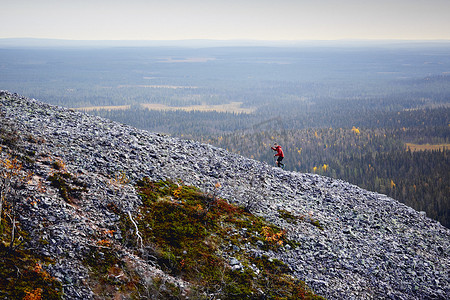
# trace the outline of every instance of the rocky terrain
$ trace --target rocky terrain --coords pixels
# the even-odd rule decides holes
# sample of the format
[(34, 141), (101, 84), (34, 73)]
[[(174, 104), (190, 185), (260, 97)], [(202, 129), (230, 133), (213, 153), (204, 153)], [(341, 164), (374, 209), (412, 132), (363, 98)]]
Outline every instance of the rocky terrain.
[[(88, 269), (83, 262), (83, 253), (103, 235), (119, 242), (122, 238), (119, 230), (110, 231), (116, 226), (119, 216), (106, 208), (112, 204), (124, 212), (135, 213), (141, 201), (133, 183), (145, 176), (153, 180), (167, 179), (182, 180), (184, 184), (196, 186), (206, 193), (213, 193), (229, 201), (243, 206), (253, 213), (285, 229), (289, 238), (296, 242), (296, 246), (287, 245), (276, 251), (252, 249), (287, 263), (296, 277), (302, 280), (318, 294), (330, 299), (450, 299), (450, 230), (412, 209), (384, 195), (364, 190), (343, 181), (311, 174), (288, 172), (264, 163), (245, 158), (211, 146), (140, 130), (121, 124), (67, 109), (53, 106), (6, 91), (0, 91), (0, 123), (3, 129), (1, 158), (5, 158), (7, 150), (12, 154), (17, 144), (23, 156), (29, 156), (33, 163), (23, 166), (32, 172), (25, 187), (18, 191), (21, 225), (28, 233), (36, 251), (53, 259), (54, 263), (45, 266), (47, 272), (63, 284), (64, 299), (95, 299), (96, 289), (90, 282)], [(175, 284), (182, 290), (190, 284), (165, 273), (158, 267), (137, 256), (121, 245), (120, 252), (138, 272), (149, 277), (159, 276)], [(64, 200), (59, 190), (48, 181), (48, 177), (62, 169), (73, 175), (73, 185), (78, 185), (82, 196), (70, 202)], [(316, 222), (291, 222), (282, 212), (305, 219)], [(16, 131), (14, 143), (10, 139), (6, 129)], [(231, 267), (239, 265), (239, 259), (230, 261)]]

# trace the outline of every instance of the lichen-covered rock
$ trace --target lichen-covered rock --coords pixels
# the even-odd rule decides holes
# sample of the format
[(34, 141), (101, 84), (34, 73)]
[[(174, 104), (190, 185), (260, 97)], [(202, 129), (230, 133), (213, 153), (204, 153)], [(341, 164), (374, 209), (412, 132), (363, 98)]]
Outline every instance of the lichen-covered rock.
[[(185, 184), (197, 186), (202, 190), (247, 207), (252, 213), (261, 216), (286, 230), (290, 239), (297, 241), (298, 247), (284, 247), (282, 251), (266, 253), (288, 264), (297, 278), (305, 281), (316, 293), (331, 299), (450, 299), (450, 230), (420, 213), (384, 195), (364, 190), (343, 181), (317, 175), (289, 172), (207, 145), (144, 131), (97, 117), (44, 103), (4, 91), (0, 91), (0, 109), (6, 121), (13, 123), (19, 133), (21, 146), (34, 156), (33, 176), (22, 196), (23, 206), (30, 203), (24, 211), (21, 221), (33, 235), (45, 240), (44, 246), (36, 250), (55, 259), (58, 263), (48, 266), (48, 272), (62, 282), (66, 299), (88, 299), (93, 297), (93, 291), (86, 283), (88, 273), (82, 255), (94, 240), (115, 231), (118, 217), (110, 208), (117, 207), (121, 210), (135, 212), (141, 201), (133, 186), (134, 181), (146, 176), (153, 180), (165, 179), (182, 180)], [(69, 184), (71, 201), (64, 200), (57, 188), (48, 181), (49, 175), (58, 171), (51, 163), (61, 161), (61, 168), (75, 178)], [(122, 248), (122, 255), (129, 257), (142, 273), (157, 273), (179, 286), (188, 287), (186, 283), (170, 276)], [(82, 182), (87, 190), (76, 195), (77, 182)], [(231, 264), (238, 268), (238, 261), (232, 259)], [(120, 233), (110, 237), (121, 240)]]

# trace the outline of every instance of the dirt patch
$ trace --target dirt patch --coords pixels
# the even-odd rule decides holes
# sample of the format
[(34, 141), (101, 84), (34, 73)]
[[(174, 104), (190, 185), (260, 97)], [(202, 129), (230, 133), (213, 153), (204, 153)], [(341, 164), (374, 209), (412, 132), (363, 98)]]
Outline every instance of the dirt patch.
[[(219, 112), (238, 113), (251, 114), (257, 109), (253, 108), (245, 108), (241, 107), (243, 103), (241, 102), (230, 102), (232, 103), (217, 105), (202, 105), (180, 106), (169, 106), (162, 104), (158, 104), (154, 103), (150, 104), (140, 104), (141, 107), (151, 110), (168, 111), (174, 111), (178, 110), (189, 111), (200, 111), (204, 112), (213, 111)], [(72, 108), (75, 110), (82, 111), (105, 110), (111, 111), (112, 110), (127, 110), (132, 107), (129, 105), (123, 105), (119, 106), (92, 106), (86, 107)]]
[(443, 151), (444, 149), (448, 149), (450, 148), (450, 144), (422, 144), (424, 145), (418, 144), (406, 143), (407, 149), (411, 150), (412, 152), (419, 151)]
[(205, 111), (203, 112), (210, 111), (222, 112), (239, 113), (244, 113), (249, 114), (254, 112), (256, 108), (241, 108), (242, 102), (230, 102), (232, 103), (217, 105), (204, 105), (178, 106), (169, 106), (161, 104), (141, 104), (142, 107), (152, 110), (169, 110), (173, 111), (177, 110), (192, 111)]

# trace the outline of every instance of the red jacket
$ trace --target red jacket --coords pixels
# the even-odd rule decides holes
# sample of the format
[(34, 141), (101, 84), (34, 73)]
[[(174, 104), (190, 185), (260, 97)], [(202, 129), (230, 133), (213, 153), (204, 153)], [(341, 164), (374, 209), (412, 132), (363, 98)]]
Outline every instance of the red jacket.
[(272, 150), (277, 151), (277, 155), (276, 153), (275, 156), (279, 156), (283, 158), (284, 158), (284, 154), (282, 149), (281, 146), (278, 145), (276, 148), (272, 147), (271, 148)]

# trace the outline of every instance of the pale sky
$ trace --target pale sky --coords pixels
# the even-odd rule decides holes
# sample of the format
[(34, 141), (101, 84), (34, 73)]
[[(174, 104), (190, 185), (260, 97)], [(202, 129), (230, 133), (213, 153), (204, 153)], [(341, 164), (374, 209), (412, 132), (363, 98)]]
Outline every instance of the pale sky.
[(77, 40), (170, 40), (203, 39), (228, 40), (241, 39), (264, 40), (325, 40), (348, 39), (450, 39), (450, 0), (209, 0), (23, 0), (0, 0), (0, 38), (49, 38)]

